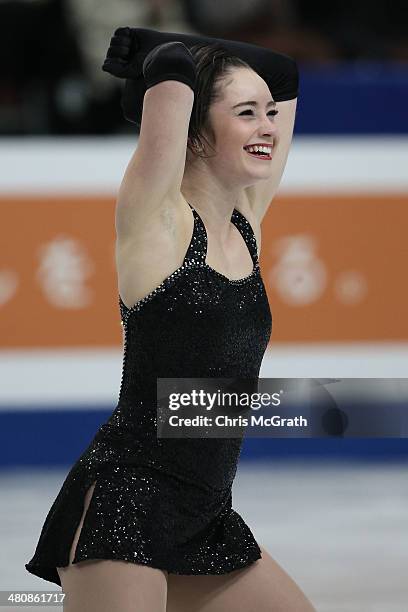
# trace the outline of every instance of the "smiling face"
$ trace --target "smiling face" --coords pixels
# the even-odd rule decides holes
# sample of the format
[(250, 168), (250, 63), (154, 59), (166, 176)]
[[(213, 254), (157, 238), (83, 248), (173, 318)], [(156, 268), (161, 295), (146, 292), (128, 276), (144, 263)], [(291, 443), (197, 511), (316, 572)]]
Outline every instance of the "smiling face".
[[(239, 67), (231, 70), (218, 85), (222, 93), (221, 98), (212, 103), (209, 110), (209, 122), (212, 129), (213, 135), (208, 134), (208, 139), (215, 148), (215, 152), (208, 151), (212, 156), (205, 160), (214, 172), (228, 181), (233, 181), (234, 185), (245, 187), (255, 183), (259, 180), (268, 178), (271, 174), (274, 152), (278, 143), (279, 136), (275, 121), (276, 107), (267, 84), (255, 71), (247, 68)], [(248, 151), (249, 145), (262, 145), (269, 148), (266, 154), (261, 155)]]

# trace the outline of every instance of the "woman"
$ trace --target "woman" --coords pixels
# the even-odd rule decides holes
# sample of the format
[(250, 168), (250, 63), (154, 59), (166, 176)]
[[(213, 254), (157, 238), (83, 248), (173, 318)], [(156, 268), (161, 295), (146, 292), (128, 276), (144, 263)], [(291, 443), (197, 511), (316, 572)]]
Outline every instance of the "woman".
[[(231, 491), (243, 438), (157, 438), (156, 383), (158, 377), (257, 377), (271, 331), (271, 314), (259, 267), (260, 223), (276, 190), (285, 164), (293, 129), (296, 98), (276, 103), (266, 82), (241, 58), (231, 55), (218, 43), (188, 47), (176, 40), (154, 46), (143, 59), (144, 98), (139, 144), (128, 166), (120, 188), (116, 212), (119, 301), (124, 332), (124, 362), (118, 406), (69, 473), (45, 521), (33, 560), (25, 566), (30, 572), (62, 586), (66, 597), (64, 612), (82, 611), (217, 612), (223, 610), (305, 612), (315, 610), (297, 585), (255, 540), (250, 528), (233, 509)], [(117, 76), (138, 78), (131, 50), (139, 31), (120, 28), (114, 35), (104, 68)]]

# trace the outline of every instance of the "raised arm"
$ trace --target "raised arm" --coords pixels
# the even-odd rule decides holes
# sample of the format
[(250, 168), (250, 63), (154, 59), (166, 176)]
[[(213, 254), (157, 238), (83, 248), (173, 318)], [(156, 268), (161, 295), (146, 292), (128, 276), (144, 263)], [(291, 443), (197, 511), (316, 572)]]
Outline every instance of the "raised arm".
[[(155, 45), (173, 40), (180, 40), (188, 47), (200, 43), (204, 44), (219, 43), (231, 53), (246, 61), (267, 83), (273, 98), (277, 103), (278, 114), (275, 119), (280, 133), (280, 141), (274, 154), (271, 177), (246, 190), (254, 215), (260, 223), (266, 212), (278, 188), (287, 160), (291, 143), (294, 125), (299, 82), (299, 76), (296, 62), (290, 57), (275, 51), (244, 42), (213, 38), (191, 34), (180, 34), (140, 28), (127, 28), (127, 37), (137, 40), (139, 44), (133, 47), (131, 54), (135, 62), (139, 62)], [(125, 118), (139, 126), (143, 97), (140, 79), (127, 79), (122, 99), (122, 107)]]
[[(184, 172), (189, 124), (194, 98), (194, 88), (196, 76), (196, 69), (192, 55), (182, 42), (173, 41), (159, 45), (150, 51), (143, 61), (143, 84), (145, 89), (142, 118), (138, 145), (128, 165), (119, 190), (116, 212), (116, 227), (118, 235), (123, 238), (132, 237), (136, 228), (149, 222), (152, 215), (156, 215), (165, 202), (177, 201)], [(129, 50), (123, 43), (123, 36), (120, 45), (115, 45), (115, 35), (111, 41), (111, 46), (103, 69), (119, 76), (129, 75), (133, 68), (128, 58)]]
[(116, 211), (116, 226), (118, 234), (123, 236), (132, 231), (133, 224), (140, 222), (142, 217), (146, 221), (151, 214), (155, 214), (165, 201), (176, 201), (176, 196), (180, 189), (184, 172), (189, 121), (194, 99), (193, 91), (183, 83), (169, 80), (155, 85), (146, 91), (140, 134), (137, 148), (128, 165), (119, 189)]

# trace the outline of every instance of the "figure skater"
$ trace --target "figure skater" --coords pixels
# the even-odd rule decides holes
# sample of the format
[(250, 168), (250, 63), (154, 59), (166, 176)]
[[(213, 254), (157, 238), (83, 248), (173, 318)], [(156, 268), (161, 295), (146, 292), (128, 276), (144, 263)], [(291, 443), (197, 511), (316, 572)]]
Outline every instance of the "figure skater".
[(222, 377), (256, 378), (271, 335), (272, 317), (260, 270), (261, 224), (280, 182), (292, 138), (298, 85), (296, 62), (286, 56), (245, 43), (123, 27), (114, 32), (103, 68), (114, 76), (127, 79), (122, 105), (126, 118), (140, 126), (139, 141), (120, 186), (116, 210), (117, 247), (116, 252), (120, 310), (124, 337), (123, 369), (118, 404), (68, 474), (44, 522), (34, 556), (25, 567), (31, 573), (63, 587), (65, 612), (309, 612), (315, 609), (299, 587), (256, 540), (250, 528), (232, 506), (232, 489), (243, 438), (160, 438), (157, 434), (157, 378)]

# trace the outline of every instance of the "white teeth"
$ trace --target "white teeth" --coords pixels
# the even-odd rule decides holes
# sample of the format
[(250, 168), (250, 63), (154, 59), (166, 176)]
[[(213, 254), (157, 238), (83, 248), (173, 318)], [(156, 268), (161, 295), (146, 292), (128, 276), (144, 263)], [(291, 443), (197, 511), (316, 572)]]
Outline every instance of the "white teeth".
[(256, 146), (252, 146), (246, 147), (246, 150), (253, 153), (254, 152), (259, 152), (267, 154), (271, 154), (272, 150), (272, 147), (270, 146), (262, 146), (254, 145)]

